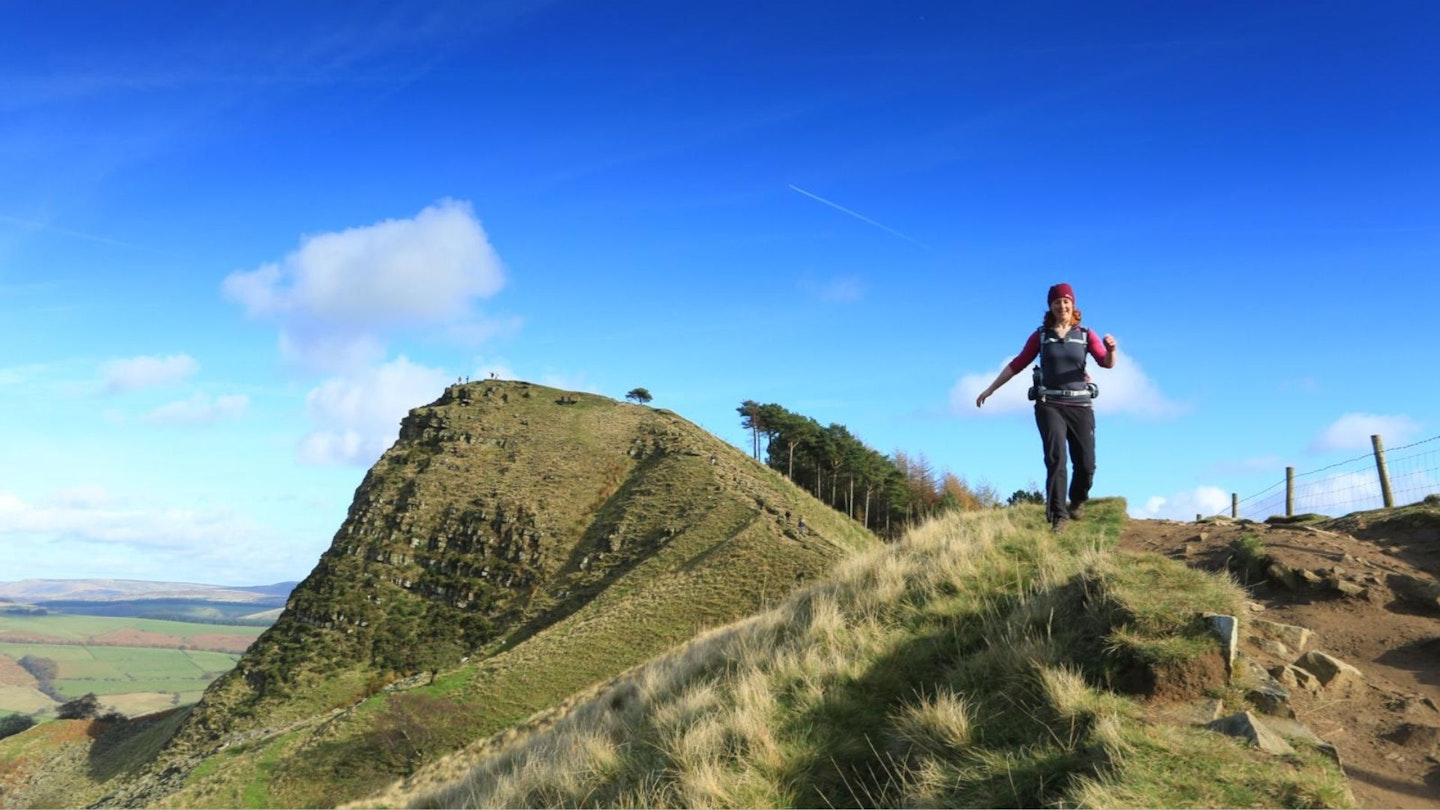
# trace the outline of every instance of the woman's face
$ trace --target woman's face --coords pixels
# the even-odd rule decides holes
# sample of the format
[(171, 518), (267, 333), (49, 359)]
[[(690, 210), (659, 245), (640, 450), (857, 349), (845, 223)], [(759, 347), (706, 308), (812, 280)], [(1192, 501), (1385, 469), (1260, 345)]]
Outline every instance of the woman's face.
[(1050, 309), (1057, 321), (1069, 321), (1073, 314), (1074, 304), (1071, 299), (1064, 297), (1060, 297), (1051, 302)]

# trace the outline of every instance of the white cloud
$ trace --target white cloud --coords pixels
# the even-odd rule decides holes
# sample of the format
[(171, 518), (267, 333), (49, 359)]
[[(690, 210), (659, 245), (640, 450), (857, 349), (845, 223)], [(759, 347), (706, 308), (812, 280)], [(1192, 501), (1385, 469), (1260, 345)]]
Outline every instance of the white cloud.
[(108, 360), (99, 367), (101, 393), (110, 395), (148, 387), (170, 384), (184, 380), (198, 371), (199, 364), (188, 355), (184, 353), (162, 357), (156, 356), (141, 356), (125, 359)]
[[(1163, 418), (1177, 415), (1185, 410), (1184, 406), (1165, 397), (1132, 356), (1121, 354), (1114, 369), (1098, 369), (1093, 361), (1089, 364), (1091, 378), (1099, 385), (1100, 397), (1093, 402), (1098, 413), (1123, 413), (1149, 418)], [(949, 410), (952, 415), (962, 417), (1002, 415), (1031, 410), (1034, 406), (1025, 395), (1031, 384), (1031, 368), (1024, 369), (990, 397), (982, 408), (976, 408), (975, 399), (996, 377), (1008, 362), (1008, 358), (989, 372), (970, 373), (959, 378), (949, 391)]]
[(256, 527), (226, 510), (193, 510), (120, 499), (100, 487), (57, 491), (48, 497), (32, 502), (11, 493), (0, 491), (0, 535), (37, 535), (104, 544), (118, 544), (137, 549), (175, 549), (198, 548), (217, 543), (232, 543), (252, 535)]
[(418, 365), (401, 356), (392, 362), (329, 379), (306, 395), (307, 414), (318, 427), (302, 439), (298, 448), (299, 458), (305, 463), (326, 465), (335, 464), (369, 466), (396, 440), (400, 420), (413, 408), (433, 401), (450, 381), (449, 375), (441, 370)]
[(1199, 486), (1194, 489), (1166, 496), (1151, 496), (1146, 499), (1144, 506), (1138, 509), (1133, 507), (1129, 510), (1131, 517), (1141, 519), (1165, 519), (1186, 521), (1193, 520), (1197, 514), (1207, 516), (1219, 514), (1229, 514), (1231, 499), (1230, 495), (1218, 487), (1210, 486)]
[(117, 577), (161, 581), (248, 585), (302, 578), (322, 549), (293, 536), (285, 536), (227, 508), (182, 506), (146, 498), (114, 494), (105, 488), (79, 486), (31, 498), (0, 490), (0, 558), (24, 561), (25, 576), (47, 578)]
[(224, 294), (242, 305), (250, 316), (277, 320), (282, 326), (282, 345), (295, 357), (327, 370), (353, 366), (359, 360), (374, 362), (384, 333), (398, 328), (462, 324), (474, 320), (471, 310), (474, 301), (495, 295), (506, 281), (502, 265), (469, 203), (446, 199), (422, 210), (412, 219), (387, 220), (368, 226), (304, 237), (299, 247), (278, 263), (268, 263), (252, 271), (231, 273), (223, 283)]
[(147, 415), (146, 419), (155, 423), (169, 425), (189, 425), (214, 423), (223, 419), (239, 417), (245, 413), (249, 405), (249, 398), (244, 395), (225, 395), (213, 397), (203, 393), (197, 393), (188, 399), (169, 403), (156, 408)]
[(1149, 418), (1168, 418), (1182, 413), (1187, 407), (1165, 397), (1151, 378), (1147, 376), (1139, 362), (1131, 355), (1122, 353), (1118, 357), (1114, 369), (1093, 371), (1091, 375), (1100, 387), (1101, 396), (1094, 402), (1098, 413), (1124, 413)]
[(949, 408), (952, 415), (962, 417), (1006, 414), (1029, 410), (1032, 406), (1026, 394), (1030, 384), (1030, 372), (1028, 368), (1022, 371), (988, 398), (983, 408), (976, 409), (975, 401), (1009, 362), (1009, 357), (991, 371), (963, 375), (952, 387), (949, 394)]
[(1380, 435), (1387, 446), (1393, 447), (1405, 444), (1419, 432), (1420, 425), (1409, 417), (1402, 415), (1379, 415), (1359, 413), (1347, 413), (1326, 428), (1312, 441), (1309, 449), (1313, 452), (1363, 450), (1372, 449), (1370, 435)]

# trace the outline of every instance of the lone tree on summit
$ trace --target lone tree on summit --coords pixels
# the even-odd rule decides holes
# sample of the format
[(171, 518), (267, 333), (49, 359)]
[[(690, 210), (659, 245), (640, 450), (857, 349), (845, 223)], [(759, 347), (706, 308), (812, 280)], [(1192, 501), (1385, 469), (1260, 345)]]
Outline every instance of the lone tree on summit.
[(638, 387), (629, 391), (626, 395), (626, 399), (641, 404), (649, 403), (653, 397), (647, 389), (643, 387)]

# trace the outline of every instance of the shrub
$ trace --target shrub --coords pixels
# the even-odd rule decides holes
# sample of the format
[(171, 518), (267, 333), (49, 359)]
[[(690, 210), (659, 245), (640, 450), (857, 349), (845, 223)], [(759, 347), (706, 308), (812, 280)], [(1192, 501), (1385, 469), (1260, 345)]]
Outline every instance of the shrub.
[(57, 710), (57, 718), (64, 719), (84, 720), (95, 718), (100, 709), (98, 697), (95, 693), (88, 693), (63, 704)]
[(0, 740), (22, 732), (34, 726), (36, 721), (30, 715), (15, 714), (0, 719)]

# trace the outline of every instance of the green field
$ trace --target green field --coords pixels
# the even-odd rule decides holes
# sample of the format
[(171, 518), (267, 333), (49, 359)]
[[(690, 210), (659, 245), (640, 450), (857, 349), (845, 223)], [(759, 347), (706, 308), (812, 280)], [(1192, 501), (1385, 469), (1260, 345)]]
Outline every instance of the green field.
[(65, 641), (84, 642), (89, 638), (126, 630), (132, 630), (187, 639), (202, 635), (233, 635), (254, 638), (259, 636), (266, 628), (253, 626), (206, 624), (152, 619), (105, 617), (77, 615), (51, 614), (39, 616), (0, 614), (0, 635), (27, 633), (46, 636)]
[[(54, 661), (56, 673), (51, 690), (64, 701), (94, 692), (105, 706), (132, 716), (197, 701), (210, 681), (233, 668), (240, 654), (178, 647), (198, 643), (196, 637), (206, 635), (238, 636), (254, 640), (264, 628), (229, 625), (213, 625), (146, 619), (58, 615), (39, 616), (0, 616), (0, 634), (19, 634), (61, 640), (66, 643), (0, 642), (0, 655), (15, 662), (28, 655)], [(12, 713), (32, 714), (42, 720), (52, 717), (58, 701), (37, 705), (48, 699), (21, 685), (0, 686), (0, 716)], [(170, 648), (85, 643), (96, 638), (128, 638), (144, 638), (146, 643), (174, 643)], [(134, 630), (147, 635), (135, 637)]]

